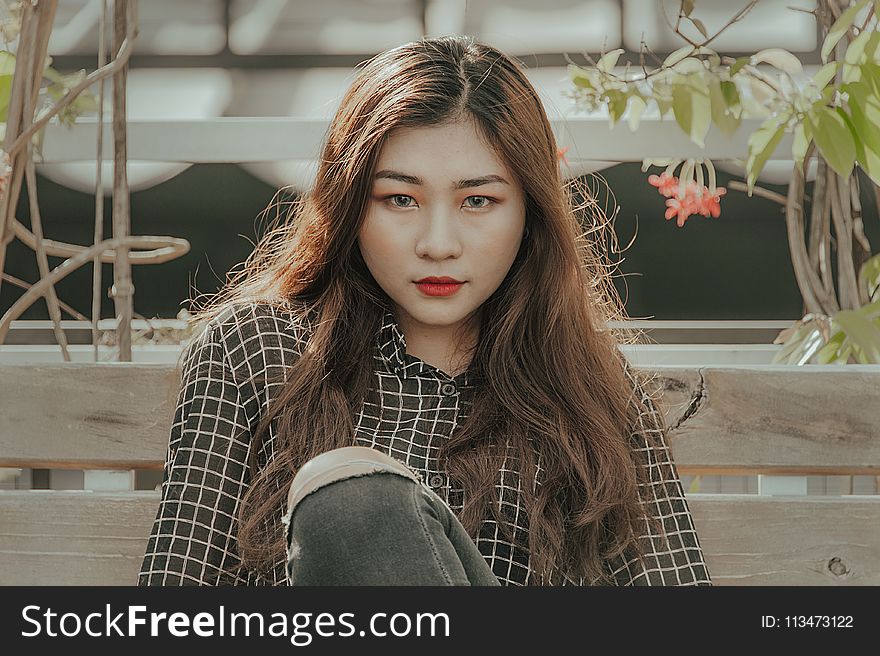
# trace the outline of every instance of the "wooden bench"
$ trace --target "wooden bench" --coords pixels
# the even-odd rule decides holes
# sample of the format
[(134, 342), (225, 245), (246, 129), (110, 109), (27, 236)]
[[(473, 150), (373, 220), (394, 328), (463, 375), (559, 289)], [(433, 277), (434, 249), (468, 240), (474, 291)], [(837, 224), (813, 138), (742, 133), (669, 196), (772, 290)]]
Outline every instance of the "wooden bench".
[[(672, 448), (681, 474), (780, 475), (880, 475), (880, 366), (807, 367), (761, 367), (733, 368), (656, 368), (669, 423)], [(179, 376), (172, 365), (93, 364), (0, 365), (0, 467), (93, 469), (162, 469)], [(772, 496), (693, 493), (688, 498), (714, 582), (719, 585), (880, 584), (880, 496)], [(158, 492), (0, 491), (0, 585), (84, 584), (127, 585), (134, 584), (158, 501)]]

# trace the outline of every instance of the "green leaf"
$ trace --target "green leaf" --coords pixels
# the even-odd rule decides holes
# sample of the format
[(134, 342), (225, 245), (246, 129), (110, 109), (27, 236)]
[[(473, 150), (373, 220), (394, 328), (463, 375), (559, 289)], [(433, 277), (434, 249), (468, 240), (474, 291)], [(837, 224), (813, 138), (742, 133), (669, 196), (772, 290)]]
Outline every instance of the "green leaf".
[(596, 64), (596, 68), (604, 72), (611, 72), (618, 60), (620, 56), (624, 51), (623, 49), (616, 49), (603, 55)]
[(755, 77), (750, 76), (746, 78), (752, 99), (762, 107), (769, 105), (776, 99), (776, 90), (764, 81)]
[(831, 27), (823, 43), (821, 51), (821, 61), (826, 64), (829, 55), (840, 40), (850, 28), (856, 16), (866, 5), (869, 0), (860, 0), (855, 4), (844, 11)]
[(87, 76), (86, 72), (83, 68), (75, 72), (62, 75), (62, 83), (66, 88), (71, 88), (82, 82)]
[[(840, 351), (845, 342), (845, 334), (841, 331), (835, 329), (836, 322), (832, 320), (832, 329), (834, 332), (829, 340), (816, 354), (816, 359), (819, 364), (830, 364), (840, 362)], [(845, 363), (845, 359), (842, 361)]]
[(817, 352), (823, 344), (821, 332), (812, 320), (800, 326), (773, 358), (773, 364), (785, 364), (802, 365), (807, 363)]
[(880, 320), (880, 299), (879, 299), (859, 308), (858, 312), (868, 319), (872, 321)]
[(860, 80), (864, 81), (870, 85), (875, 95), (880, 96), (880, 66), (873, 63), (865, 63), (860, 66), (861, 76)]
[(701, 20), (697, 19), (690, 19), (693, 24), (700, 33), (701, 33), (704, 38), (708, 38), (708, 34), (705, 26)]
[(859, 67), (846, 63), (842, 63), (842, 70), (841, 81), (844, 83), (849, 83), (861, 80), (861, 71)]
[(743, 67), (749, 64), (751, 60), (750, 57), (740, 57), (735, 60), (734, 64), (732, 64), (729, 73), (730, 77), (732, 77), (738, 73)]
[(785, 130), (785, 125), (789, 117), (783, 114), (769, 117), (748, 139), (748, 156), (746, 164), (748, 191), (750, 196), (758, 176), (769, 158), (775, 150), (781, 140)]
[(15, 55), (5, 50), (0, 50), (0, 75), (12, 75), (15, 69), (16, 59)]
[(673, 65), (671, 68), (676, 72), (682, 74), (702, 73), (706, 71), (706, 66), (703, 60), (696, 57), (686, 57)]
[(880, 327), (870, 321), (857, 311), (843, 310), (834, 315), (836, 320), (846, 335), (853, 344), (855, 353), (864, 364), (874, 363), (880, 364)]
[(728, 109), (734, 111), (736, 116), (739, 117), (741, 113), (741, 101), (738, 89), (734, 82), (726, 80), (722, 80), (720, 83), (722, 94)]
[(809, 334), (802, 344), (802, 346), (796, 353), (797, 359), (793, 364), (801, 365), (809, 363), (822, 346), (824, 342), (821, 332), (818, 328), (814, 328)]
[(866, 45), (864, 52), (865, 58), (867, 62), (877, 63), (880, 49), (880, 32), (877, 32), (876, 29), (869, 31), (871, 35)]
[(74, 111), (76, 115), (95, 112), (98, 110), (98, 98), (93, 94), (84, 92), (77, 96), (70, 106)]
[(666, 98), (656, 97), (656, 95), (654, 99), (657, 105), (661, 118), (666, 117), (673, 107), (672, 101)]
[(769, 48), (757, 52), (752, 58), (752, 62), (756, 64), (762, 62), (767, 63), (791, 75), (799, 75), (803, 73), (803, 68), (799, 59), (791, 53), (781, 48)]
[(51, 96), (54, 101), (58, 101), (67, 94), (67, 88), (61, 84), (55, 84), (53, 83), (46, 87), (46, 92)]
[[(723, 88), (725, 84), (732, 86), (736, 93), (735, 85), (730, 82), (720, 82), (717, 78), (713, 78), (710, 83), (710, 92), (711, 112), (712, 120), (727, 137), (731, 136), (738, 128), (740, 124), (740, 118), (730, 106), (728, 100), (725, 96)], [(738, 108), (739, 98), (737, 93), (735, 101)]]
[(844, 75), (846, 81), (859, 78), (859, 68), (862, 63), (877, 63), (877, 51), (880, 46), (880, 33), (873, 30), (865, 30), (858, 35), (849, 45), (845, 54)]
[(863, 55), (869, 39), (871, 36), (872, 32), (866, 30), (862, 32), (854, 39), (850, 43), (847, 47), (844, 57), (844, 61), (848, 64), (853, 65), (857, 65), (861, 63), (861, 59)]
[(662, 65), (663, 68), (669, 68), (688, 57), (699, 52), (698, 49), (693, 46), (688, 45), (678, 49), (670, 54), (664, 61)]
[(836, 61), (826, 64), (813, 76), (812, 80), (816, 87), (821, 90), (825, 88), (829, 82), (833, 79), (836, 74), (839, 63)]
[(608, 108), (612, 126), (621, 118), (625, 111), (627, 106), (628, 97), (625, 92), (615, 89), (607, 89), (605, 93)]
[(836, 111), (823, 106), (814, 109), (808, 113), (814, 140), (821, 154), (831, 168), (842, 177), (847, 177), (851, 174), (856, 155), (855, 140), (851, 131), (842, 115)]
[(812, 138), (812, 134), (809, 125), (806, 121), (801, 121), (794, 127), (792, 153), (793, 159), (799, 171), (803, 174), (804, 170), (803, 165), (807, 149)]
[(791, 334), (774, 356), (772, 360), (772, 364), (788, 364), (792, 353), (803, 340), (809, 329), (809, 327), (803, 324), (798, 326), (796, 330)]
[(880, 101), (867, 84), (860, 82), (844, 86), (849, 96), (848, 106), (851, 113), (848, 118), (851, 123), (851, 130), (856, 137), (854, 141), (856, 152), (856, 158), (864, 172), (876, 183), (880, 183)]
[(873, 301), (875, 296), (880, 295), (880, 253), (870, 258), (860, 267), (859, 276), (859, 285), (866, 290), (868, 297)]
[(595, 71), (585, 69), (581, 67), (573, 65), (569, 65), (568, 70), (569, 77), (575, 85), (582, 88), (591, 89), (595, 89), (595, 81), (597, 76)]
[(13, 75), (0, 75), (0, 123), (5, 124), (7, 119)]
[(692, 140), (700, 146), (704, 147), (704, 139), (711, 122), (711, 106), (708, 89), (704, 87), (686, 83), (673, 84), (673, 111), (677, 122), (684, 132), (689, 135)]
[(44, 77), (52, 82), (63, 83), (63, 76), (56, 70), (50, 66), (46, 66), (43, 73), (43, 77)]
[(16, 60), (15, 55), (7, 51), (0, 51), (0, 123), (6, 124), (8, 109)]
[(629, 112), (627, 116), (627, 120), (630, 130), (634, 132), (638, 128), (641, 117), (647, 106), (646, 102), (639, 94), (634, 94), (629, 101)]
[(838, 352), (838, 345), (829, 343), (822, 347), (816, 354), (817, 363), (822, 365), (837, 364), (838, 360), (837, 356)]

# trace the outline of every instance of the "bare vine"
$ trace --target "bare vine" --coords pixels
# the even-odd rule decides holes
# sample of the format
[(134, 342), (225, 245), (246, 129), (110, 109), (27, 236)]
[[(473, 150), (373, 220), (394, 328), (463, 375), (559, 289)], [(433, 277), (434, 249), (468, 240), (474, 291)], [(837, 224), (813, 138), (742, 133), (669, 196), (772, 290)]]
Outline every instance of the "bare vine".
[[(114, 57), (106, 64), (104, 39), (106, 18), (106, 0), (102, 4), (98, 68), (86, 76), (37, 116), (37, 99), (43, 80), (48, 44), (58, 0), (20, 2), (19, 43), (16, 54), (2, 155), (8, 164), (8, 175), (0, 191), (0, 285), (5, 282), (21, 283), (3, 272), (8, 244), (16, 238), (35, 252), (40, 276), (0, 319), (0, 345), (4, 341), (12, 322), (34, 302), (42, 297), (46, 299), (56, 338), (65, 361), (70, 359), (65, 335), (61, 327), (61, 309), (79, 319), (83, 317), (58, 299), (54, 284), (91, 260), (95, 268), (93, 283), (92, 332), (97, 354), (97, 323), (100, 313), (100, 263), (113, 263), (116, 280), (110, 294), (117, 296), (117, 340), (120, 360), (131, 360), (130, 340), (133, 290), (129, 265), (157, 264), (174, 259), (188, 252), (190, 247), (186, 240), (169, 237), (129, 236), (128, 184), (125, 175), (126, 160), (124, 91), (125, 73), (137, 34), (137, 0), (114, 0)], [(33, 139), (49, 122), (70, 108), (77, 98), (95, 83), (101, 84), (101, 103), (98, 108), (98, 177), (94, 244), (90, 246), (53, 241), (44, 236), (37, 192)], [(103, 136), (103, 80), (114, 77), (114, 124), (117, 179), (114, 183), (114, 239), (102, 239), (102, 192), (100, 180), (101, 140)], [(26, 227), (14, 216), (23, 180), (27, 186), (31, 228)], [(48, 256), (65, 257), (65, 261), (50, 271)]]

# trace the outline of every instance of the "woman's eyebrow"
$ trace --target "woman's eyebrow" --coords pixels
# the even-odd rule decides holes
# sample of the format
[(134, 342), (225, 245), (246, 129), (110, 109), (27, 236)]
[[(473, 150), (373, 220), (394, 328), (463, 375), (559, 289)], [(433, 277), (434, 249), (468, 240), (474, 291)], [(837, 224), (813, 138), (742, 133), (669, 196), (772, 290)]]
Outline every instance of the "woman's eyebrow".
[[(452, 185), (452, 189), (460, 189), (477, 187), (494, 183), (510, 184), (504, 177), (494, 174), (474, 178), (459, 180)], [(424, 185), (424, 181), (417, 176), (410, 175), (395, 171), (389, 170), (382, 170), (375, 174), (374, 179), (390, 179), (413, 185)]]

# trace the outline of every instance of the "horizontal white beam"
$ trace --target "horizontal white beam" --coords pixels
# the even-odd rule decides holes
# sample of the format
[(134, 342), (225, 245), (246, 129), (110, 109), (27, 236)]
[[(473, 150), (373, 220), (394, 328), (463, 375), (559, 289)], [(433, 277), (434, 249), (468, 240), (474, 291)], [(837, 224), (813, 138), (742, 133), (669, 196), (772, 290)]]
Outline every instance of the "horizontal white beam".
[[(233, 163), (313, 160), (319, 155), (329, 124), (328, 119), (280, 117), (223, 117), (197, 120), (129, 120), (127, 149), (129, 160), (196, 163)], [(550, 120), (560, 147), (569, 147), (566, 157), (569, 162), (598, 160), (620, 162), (662, 157), (728, 159), (746, 159), (748, 136), (761, 124), (760, 120), (746, 120), (731, 139), (712, 128), (705, 141), (705, 149), (695, 145), (672, 120), (645, 119), (634, 133), (623, 122), (611, 130), (608, 119), (583, 117)], [(42, 161), (48, 163), (95, 160), (98, 123), (93, 119), (82, 118), (71, 128), (54, 123), (47, 126), (42, 152)], [(791, 134), (786, 134), (771, 159), (790, 160)], [(104, 159), (112, 160), (112, 133), (110, 123), (104, 123)]]
[[(719, 330), (766, 329), (783, 329), (789, 327), (794, 323), (795, 319), (785, 320), (649, 320), (615, 320), (606, 322), (608, 326), (614, 328), (624, 327), (642, 329), (708, 329)], [(185, 319), (133, 319), (131, 323), (132, 330), (163, 329), (185, 329), (188, 325)], [(16, 320), (11, 322), (10, 331), (21, 330), (53, 330), (54, 324), (51, 320)], [(91, 330), (91, 322), (79, 320), (61, 320), (61, 328), (67, 330)], [(116, 319), (99, 319), (98, 326), (99, 330), (116, 330)]]
[[(620, 350), (635, 367), (648, 367), (669, 365), (680, 366), (703, 366), (768, 365), (781, 346), (764, 344), (725, 345), (713, 344), (623, 344)], [(61, 363), (63, 359), (59, 346), (50, 344), (36, 345), (12, 345), (0, 347), (0, 364), (16, 364)], [(132, 362), (144, 364), (176, 364), (185, 345), (166, 345), (132, 346)], [(94, 363), (93, 345), (71, 344), (68, 348), (72, 363)], [(114, 347), (99, 346), (98, 362), (115, 362), (118, 352)], [(874, 367), (880, 372), (880, 366)]]
[[(693, 330), (717, 330), (715, 331), (754, 329), (783, 329), (791, 326), (796, 320), (789, 320), (646, 320), (608, 321), (607, 325), (614, 328), (620, 327), (642, 329)], [(47, 327), (52, 328), (52, 321), (46, 321)], [(12, 322), (13, 328), (16, 322)]]

